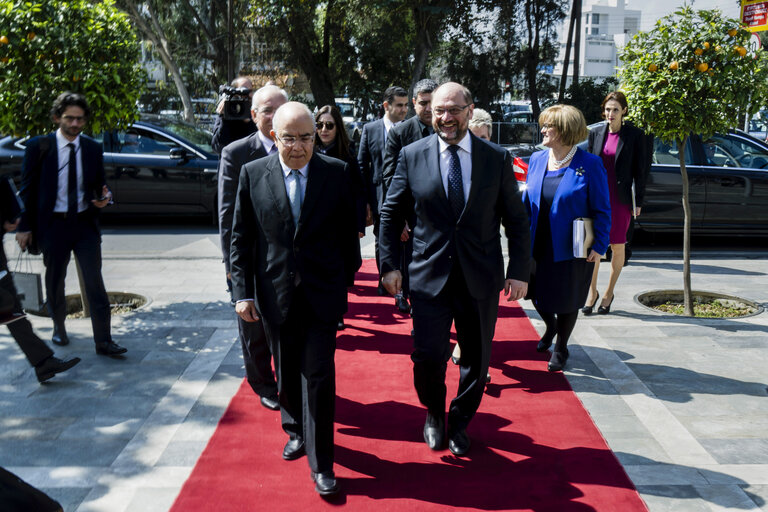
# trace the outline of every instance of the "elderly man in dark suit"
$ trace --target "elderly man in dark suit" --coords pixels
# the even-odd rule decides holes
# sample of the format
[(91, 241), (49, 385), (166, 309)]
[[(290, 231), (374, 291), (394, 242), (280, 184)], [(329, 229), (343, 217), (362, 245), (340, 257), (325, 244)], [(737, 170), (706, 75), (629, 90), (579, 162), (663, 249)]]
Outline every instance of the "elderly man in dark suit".
[[(363, 192), (367, 201), (367, 207), (373, 222), (373, 231), (375, 239), (375, 255), (378, 268), (380, 262), (378, 246), (379, 242), (379, 221), (381, 205), (384, 203), (385, 191), (383, 180), (384, 158), (388, 134), (393, 127), (402, 122), (407, 112), (407, 91), (401, 87), (391, 86), (385, 90), (383, 100), (384, 116), (380, 119), (366, 124), (363, 128), (358, 153), (358, 162), (361, 174)], [(379, 286), (379, 292), (382, 296), (386, 292)]]
[(323, 496), (339, 491), (333, 470), (334, 455), (335, 351), (336, 323), (347, 308), (347, 286), (351, 285), (360, 263), (355, 197), (350, 188), (347, 165), (342, 161), (313, 153), (315, 125), (312, 113), (302, 103), (290, 102), (278, 108), (273, 120), (273, 135), (278, 145), (278, 154), (247, 163), (241, 172), (235, 209), (231, 250), (231, 268), (236, 311), (245, 322), (262, 322), (279, 367), (278, 380), (282, 425), (289, 438), (282, 455), (285, 460), (297, 459), (306, 453), (316, 490)]
[[(414, 384), (421, 403), (428, 409), (423, 431), (426, 444), (433, 450), (442, 448), (445, 441), (446, 365), (450, 355), (450, 327), (454, 322), (461, 351), (459, 390), (449, 408), (447, 433), (449, 450), (456, 455), (464, 455), (471, 445), (466, 429), (480, 404), (484, 389), (498, 309), (499, 293), (503, 288), (510, 301), (525, 296), (529, 274), (530, 243), (528, 218), (522, 202), (508, 152), (477, 138), (467, 131), (474, 107), (470, 92), (460, 84), (448, 82), (432, 93), (433, 128), (437, 133), (403, 148), (382, 212), (381, 235), (382, 281), (387, 290), (394, 294), (401, 286), (400, 226), (414, 210), (412, 261), (409, 266), (414, 334)], [(505, 274), (499, 233), (500, 223), (504, 225), (508, 242), (509, 263)]]
[[(287, 93), (276, 86), (265, 86), (254, 93), (251, 112), (257, 131), (249, 136), (231, 143), (222, 149), (218, 175), (218, 194), (220, 238), (228, 286), (231, 292), (230, 257), (230, 247), (235, 201), (240, 172), (243, 165), (276, 152), (277, 148), (271, 135), (273, 115), (277, 109), (288, 100)], [(279, 410), (277, 386), (272, 370), (272, 355), (268, 345), (262, 324), (246, 322), (238, 316), (238, 328), (243, 354), (247, 380), (255, 393), (259, 395), (263, 406), (273, 410)]]
[(101, 235), (98, 223), (98, 212), (111, 201), (112, 195), (106, 184), (101, 144), (81, 134), (90, 114), (90, 109), (84, 96), (66, 91), (55, 99), (51, 113), (53, 121), (60, 127), (55, 133), (31, 139), (27, 145), (23, 162), (20, 195), (25, 207), (16, 238), (23, 251), (34, 242), (42, 252), (46, 269), (45, 280), (48, 309), (54, 324), (53, 344), (67, 345), (69, 341), (65, 327), (66, 310), (64, 284), (71, 253), (75, 255), (81, 267), (86, 296), (90, 306), (91, 320), (97, 354), (115, 356), (125, 353), (126, 349), (113, 342), (110, 330), (110, 307), (101, 272)]

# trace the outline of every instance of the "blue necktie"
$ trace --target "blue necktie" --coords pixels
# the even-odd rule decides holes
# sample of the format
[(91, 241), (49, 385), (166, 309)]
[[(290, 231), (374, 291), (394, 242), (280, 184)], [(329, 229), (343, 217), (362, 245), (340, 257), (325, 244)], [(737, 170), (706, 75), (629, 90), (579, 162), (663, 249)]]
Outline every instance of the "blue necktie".
[(68, 146), (70, 150), (68, 166), (68, 203), (67, 216), (72, 218), (77, 214), (78, 210), (77, 178), (76, 153), (75, 145), (69, 142)]
[(295, 227), (297, 228), (303, 200), (301, 187), (300, 184), (300, 172), (296, 169), (292, 169), (290, 173), (292, 178), (289, 182), (287, 191), (293, 217)]
[(450, 203), (456, 220), (458, 220), (464, 208), (465, 202), (462, 175), (460, 161), (458, 155), (458, 146), (449, 144), (448, 149), (451, 153), (448, 175), (448, 198)]

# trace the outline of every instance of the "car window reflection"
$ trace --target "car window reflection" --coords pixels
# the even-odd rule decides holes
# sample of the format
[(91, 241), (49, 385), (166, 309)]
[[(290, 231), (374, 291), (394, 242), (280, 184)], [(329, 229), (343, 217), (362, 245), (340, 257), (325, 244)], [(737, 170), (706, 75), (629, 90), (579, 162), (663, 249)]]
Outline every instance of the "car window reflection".
[(141, 130), (129, 129), (130, 130), (118, 132), (119, 152), (127, 154), (140, 154), (162, 156), (169, 156), (169, 151), (173, 148), (180, 147), (175, 141), (156, 133)]

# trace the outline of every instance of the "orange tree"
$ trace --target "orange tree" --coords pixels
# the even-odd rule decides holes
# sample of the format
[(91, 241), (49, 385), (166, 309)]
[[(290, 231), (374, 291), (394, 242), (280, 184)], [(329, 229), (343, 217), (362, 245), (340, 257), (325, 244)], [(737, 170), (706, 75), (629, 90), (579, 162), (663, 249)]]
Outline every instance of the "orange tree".
[(92, 108), (90, 128), (94, 133), (135, 120), (137, 115), (136, 102), (143, 88), (145, 74), (138, 63), (140, 48), (127, 16), (115, 8), (112, 0), (93, 2), (78, 0), (4, 1), (0, 2), (0, 134), (32, 135), (47, 132), (52, 128), (49, 111), (54, 98), (60, 93), (68, 90), (85, 94)]
[[(768, 84), (768, 60), (762, 50), (754, 54), (747, 48), (750, 35), (738, 20), (725, 18), (719, 10), (694, 10), (687, 6), (659, 20), (651, 31), (636, 34), (619, 54), (624, 66), (619, 69), (620, 81), (629, 101), (634, 122), (647, 132), (662, 140), (676, 143), (678, 148), (685, 148), (690, 134), (700, 134), (705, 140), (717, 132), (725, 132), (738, 125), (739, 114), (752, 114), (765, 103)], [(690, 278), (690, 212), (688, 180), (684, 158), (686, 152), (679, 150), (679, 159), (682, 178), (682, 201), (684, 213), (683, 268), (685, 314), (693, 317), (693, 307)]]

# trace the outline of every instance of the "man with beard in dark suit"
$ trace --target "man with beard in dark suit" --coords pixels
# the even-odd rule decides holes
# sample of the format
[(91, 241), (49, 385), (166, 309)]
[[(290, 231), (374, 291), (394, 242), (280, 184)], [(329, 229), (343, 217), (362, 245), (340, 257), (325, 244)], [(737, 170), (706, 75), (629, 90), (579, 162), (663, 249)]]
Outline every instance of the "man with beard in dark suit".
[(55, 99), (51, 112), (52, 119), (59, 127), (55, 133), (31, 139), (27, 143), (22, 168), (20, 196), (25, 206), (16, 239), (23, 251), (34, 242), (41, 249), (46, 270), (45, 281), (48, 310), (54, 322), (53, 344), (66, 345), (70, 343), (65, 329), (66, 307), (64, 288), (67, 267), (73, 251), (80, 265), (86, 296), (89, 303), (96, 353), (100, 355), (117, 356), (128, 351), (112, 341), (110, 329), (111, 311), (101, 272), (101, 234), (98, 222), (98, 213), (112, 200), (112, 194), (106, 184), (101, 144), (81, 134), (90, 115), (90, 109), (84, 96), (66, 91)]
[[(530, 244), (528, 217), (523, 205), (508, 152), (469, 133), (468, 126), (474, 107), (470, 92), (459, 84), (450, 82), (440, 86), (432, 95), (433, 127), (436, 133), (403, 148), (381, 214), (381, 244), (382, 280), (386, 290), (393, 294), (401, 288), (401, 226), (415, 210), (412, 261), (409, 266), (414, 334), (413, 369), (415, 387), (421, 403), (428, 409), (423, 432), (425, 443), (433, 450), (442, 449), (446, 438), (445, 411), (447, 362), (450, 356), (450, 328), (454, 322), (461, 351), (459, 389), (449, 408), (447, 431), (448, 446), (453, 455), (467, 454), (471, 443), (466, 430), (482, 399), (498, 311), (499, 293), (503, 288), (510, 301), (525, 296), (529, 274)], [(500, 224), (504, 225), (507, 238), (509, 263), (505, 274), (500, 239)]]
[(315, 490), (322, 495), (335, 494), (338, 488), (334, 472), (335, 343), (337, 321), (347, 309), (347, 286), (351, 285), (360, 262), (355, 196), (350, 188), (347, 165), (340, 160), (313, 153), (315, 124), (311, 111), (302, 103), (288, 102), (275, 112), (272, 134), (277, 144), (278, 154), (247, 163), (241, 172), (235, 209), (231, 250), (231, 268), (236, 311), (244, 321), (262, 323), (279, 368), (278, 380), (282, 427), (289, 437), (282, 455), (285, 460), (292, 460), (307, 455)]
[[(231, 143), (222, 149), (218, 177), (218, 197), (220, 238), (228, 286), (231, 294), (230, 247), (235, 201), (240, 172), (244, 164), (276, 152), (277, 148), (271, 135), (273, 115), (278, 108), (287, 101), (287, 93), (276, 86), (265, 86), (254, 93), (251, 112), (257, 131), (249, 136)], [(273, 410), (279, 410), (277, 386), (272, 370), (272, 357), (262, 324), (246, 322), (238, 316), (238, 328), (243, 354), (247, 380), (255, 393), (259, 395), (262, 406)]]
[[(415, 83), (412, 100), (416, 116), (396, 126), (389, 132), (384, 159), (382, 176), (384, 184), (385, 195), (394, 174), (400, 150), (404, 147), (433, 133), (432, 125), (431, 99), (432, 93), (438, 86), (437, 82), (431, 79), (423, 79)], [(404, 245), (403, 250), (404, 260), (401, 265), (402, 279), (402, 292), (395, 296), (397, 308), (405, 314), (411, 311), (408, 303), (409, 291), (409, 282), (407, 268), (410, 261), (410, 254), (412, 250), (412, 243), (410, 239), (410, 228), (415, 220), (409, 216), (401, 236)]]

